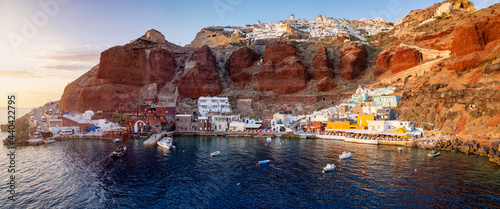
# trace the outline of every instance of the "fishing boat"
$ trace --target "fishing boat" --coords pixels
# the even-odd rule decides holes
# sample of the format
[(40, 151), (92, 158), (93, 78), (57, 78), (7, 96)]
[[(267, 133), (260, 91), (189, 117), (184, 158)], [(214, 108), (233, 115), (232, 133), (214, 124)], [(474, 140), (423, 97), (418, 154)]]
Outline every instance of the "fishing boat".
[(267, 138), (266, 140), (267, 142), (271, 142), (273, 140), (271, 138)]
[(220, 155), (220, 151), (216, 151), (214, 152), (213, 152), (209, 155), (212, 157)]
[(340, 156), (339, 154), (339, 158), (342, 159), (350, 158), (352, 156), (351, 152), (345, 153), (347, 152), (343, 152)]
[(402, 152), (401, 151), (404, 149), (402, 147), (398, 147), (398, 151)]
[(261, 161), (260, 161), (256, 164), (259, 165), (266, 165), (270, 163), (270, 160), (263, 160)]
[(117, 138), (112, 140), (115, 142), (120, 142), (122, 140)]
[(120, 146), (116, 148), (116, 150), (111, 153), (110, 152), (110, 157), (118, 157), (118, 158), (123, 156), (126, 152), (126, 147), (124, 146)]
[(432, 152), (428, 154), (428, 157), (435, 157), (441, 154), (440, 153), (438, 150), (436, 150), (432, 151)]
[(324, 173), (325, 172), (329, 172), (332, 171), (337, 167), (333, 164), (327, 164), (327, 166), (323, 168)]

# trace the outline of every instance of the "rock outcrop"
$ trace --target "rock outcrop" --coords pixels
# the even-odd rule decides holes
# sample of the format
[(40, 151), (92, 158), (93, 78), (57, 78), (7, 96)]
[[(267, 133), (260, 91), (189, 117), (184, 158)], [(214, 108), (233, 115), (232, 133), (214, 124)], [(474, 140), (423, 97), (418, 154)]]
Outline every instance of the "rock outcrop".
[(334, 65), (333, 61), (329, 59), (326, 48), (322, 46), (318, 50), (313, 59), (313, 63), (314, 71), (312, 75), (312, 79), (317, 80), (316, 87), (320, 92), (324, 92), (329, 91), (335, 88), (337, 84), (333, 80), (335, 76), (334, 71)]
[(319, 48), (313, 59), (313, 62), (314, 72), (312, 76), (312, 79), (319, 80), (326, 78), (333, 79), (334, 77), (334, 66), (333, 62), (329, 58), (325, 47), (323, 46)]
[(159, 86), (163, 86), (168, 81), (172, 80), (175, 74), (176, 62), (172, 53), (166, 49), (158, 48), (147, 48), (137, 47), (134, 45), (127, 45), (123, 46), (115, 46), (101, 53), (99, 68), (96, 77), (98, 79), (104, 79), (114, 84), (121, 84), (143, 86), (151, 83), (155, 83)]
[(462, 70), (470, 68), (493, 59), (497, 58), (500, 53), (500, 4), (497, 4), (470, 15), (461, 22), (461, 26), (456, 29), (451, 46), (451, 51), (452, 57), (444, 62), (443, 66), (450, 70)]
[(379, 75), (385, 72), (385, 71), (389, 70), (393, 73), (401, 72), (413, 67), (419, 65), (422, 59), (422, 53), (415, 49), (406, 47), (400, 47), (396, 48), (392, 48), (384, 51), (378, 55), (377, 60), (377, 69), (374, 73), (375, 75)]
[(234, 51), (231, 55), (228, 61), (227, 68), (229, 76), (235, 87), (239, 87), (240, 89), (244, 89), (245, 85), (251, 84), (253, 77), (252, 71), (255, 63), (260, 57), (256, 52), (251, 49), (247, 47), (241, 47)]
[(368, 55), (366, 47), (364, 44), (353, 43), (349, 43), (343, 46), (341, 55), (341, 59), (339, 65), (341, 77), (347, 80), (350, 80), (355, 78), (362, 74), (362, 72), (366, 69), (367, 65), (367, 60)]
[(188, 62), (195, 64), (191, 69), (187, 66), (180, 79), (176, 84), (177, 84), (179, 91), (179, 95), (182, 97), (193, 98), (197, 98), (201, 96), (216, 96), (220, 94), (223, 88), (220, 86), (219, 75), (216, 68), (216, 60), (214, 55), (208, 46), (204, 46), (192, 54)]
[(201, 29), (197, 34), (195, 38), (188, 46), (189, 47), (199, 48), (206, 45), (212, 48), (224, 46), (228, 44), (241, 44), (244, 40), (244, 35), (238, 32), (234, 33), (235, 32), (224, 31), (224, 27), (209, 27)]
[(309, 75), (305, 67), (303, 66), (298, 57), (299, 50), (293, 45), (282, 42), (275, 42), (266, 46), (264, 54), (264, 60), (255, 79), (258, 90), (262, 92), (267, 91), (272, 91), (277, 94), (288, 94), (300, 91), (306, 88)]
[[(473, 52), (482, 51), (486, 48), (488, 44), (492, 43), (500, 38), (500, 11), (493, 9), (487, 9), (492, 12), (489, 14), (483, 10), (480, 14), (472, 15), (468, 20), (464, 22), (465, 24), (457, 28), (452, 42), (451, 49), (451, 54), (455, 56), (463, 56), (469, 54)], [(497, 10), (500, 6), (496, 6)]]

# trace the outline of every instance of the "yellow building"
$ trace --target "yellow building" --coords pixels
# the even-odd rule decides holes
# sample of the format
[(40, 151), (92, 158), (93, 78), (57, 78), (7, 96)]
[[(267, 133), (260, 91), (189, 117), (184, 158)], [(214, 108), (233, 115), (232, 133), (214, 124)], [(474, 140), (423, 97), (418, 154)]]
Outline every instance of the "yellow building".
[(359, 127), (355, 124), (351, 124), (351, 122), (328, 122), (327, 125), (327, 129), (359, 129)]
[(368, 126), (368, 120), (375, 120), (375, 116), (373, 115), (358, 115), (357, 118), (357, 125), (363, 129), (366, 129)]

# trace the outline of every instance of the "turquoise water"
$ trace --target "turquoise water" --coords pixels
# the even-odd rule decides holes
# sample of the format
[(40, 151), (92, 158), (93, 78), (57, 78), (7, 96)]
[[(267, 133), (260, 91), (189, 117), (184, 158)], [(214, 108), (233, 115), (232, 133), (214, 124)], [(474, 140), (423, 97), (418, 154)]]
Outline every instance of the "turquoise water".
[[(16, 190), (18, 194), (16, 202), (8, 201), (6, 183), (1, 186), (3, 208), (215, 208), (382, 208), (414, 207), (419, 208), (461, 208), (466, 207), (497, 208), (500, 203), (500, 166), (492, 163), (485, 157), (442, 151), (441, 156), (431, 159), (426, 156), (429, 151), (415, 148), (406, 148), (400, 153), (395, 146), (366, 145), (327, 140), (274, 139), (270, 144), (264, 138), (180, 137), (175, 150), (169, 151), (157, 146), (144, 146), (141, 140), (126, 140), (122, 143), (128, 147), (128, 153), (121, 159), (114, 160), (107, 156), (118, 145), (108, 140), (75, 139), (34, 147), (20, 147), (16, 149)], [(322, 173), (322, 168), (329, 163), (334, 163), (338, 168), (332, 173)], [(338, 155), (344, 151), (352, 151), (352, 159), (340, 160)], [(267, 159), (271, 161), (270, 166), (256, 166), (257, 161)], [(8, 174), (5, 168), (0, 174), (3, 182), (8, 182)], [(220, 150), (220, 156), (210, 158), (209, 153)], [(0, 152), (5, 156), (9, 150), (3, 145)], [(4, 166), (9, 161), (4, 156)]]

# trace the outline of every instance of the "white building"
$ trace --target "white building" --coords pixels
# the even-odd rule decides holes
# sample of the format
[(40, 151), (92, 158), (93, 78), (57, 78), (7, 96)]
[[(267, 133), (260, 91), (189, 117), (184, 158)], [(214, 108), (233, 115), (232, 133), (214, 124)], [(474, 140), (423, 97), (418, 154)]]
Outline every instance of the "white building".
[(292, 125), (292, 124), (305, 116), (301, 115), (303, 116), (292, 116), (294, 115), (276, 113), (276, 114), (273, 115), (273, 119), (271, 121), (271, 130), (281, 130), (286, 129), (284, 130), (289, 130), (288, 127)]
[(238, 121), (240, 120), (240, 116), (238, 115), (225, 116), (219, 115), (213, 115), (212, 117), (211, 115), (211, 120), (212, 130), (217, 131), (225, 131), (229, 129), (229, 124), (234, 121)]
[(198, 108), (200, 115), (204, 117), (207, 116), (207, 113), (212, 112), (221, 114), (223, 113), (227, 113), (231, 112), (231, 108), (227, 97), (200, 97), (198, 100)]
[(245, 123), (242, 122), (238, 122), (234, 121), (230, 123), (229, 128), (230, 131), (244, 131), (245, 129)]
[(373, 131), (381, 132), (386, 131), (391, 131), (400, 128), (406, 128), (406, 132), (410, 132), (414, 129), (414, 123), (409, 121), (389, 120), (369, 120), (368, 123), (368, 130)]

